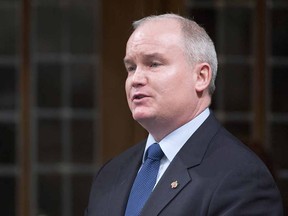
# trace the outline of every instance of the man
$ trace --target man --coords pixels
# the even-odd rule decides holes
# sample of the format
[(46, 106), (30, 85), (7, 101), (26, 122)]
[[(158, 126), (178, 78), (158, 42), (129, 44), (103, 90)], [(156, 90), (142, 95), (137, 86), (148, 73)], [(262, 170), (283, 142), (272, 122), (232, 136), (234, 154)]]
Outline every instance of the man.
[[(134, 31), (128, 40), (124, 62), (127, 72), (126, 89), (127, 99), (133, 118), (143, 126), (149, 133), (148, 139), (134, 146), (110, 161), (99, 170), (94, 180), (86, 213), (87, 216), (134, 216), (138, 215), (147, 216), (159, 215), (164, 216), (206, 216), (269, 215), (278, 216), (283, 215), (280, 195), (273, 179), (266, 167), (255, 155), (220, 125), (208, 108), (215, 88), (214, 84), (217, 68), (217, 58), (213, 43), (205, 31), (194, 22), (174, 14), (147, 17), (134, 23)], [(150, 186), (151, 166), (146, 164), (148, 160), (158, 163), (156, 175)], [(157, 154), (162, 155), (157, 159), (151, 159), (149, 155), (153, 146), (157, 149)]]

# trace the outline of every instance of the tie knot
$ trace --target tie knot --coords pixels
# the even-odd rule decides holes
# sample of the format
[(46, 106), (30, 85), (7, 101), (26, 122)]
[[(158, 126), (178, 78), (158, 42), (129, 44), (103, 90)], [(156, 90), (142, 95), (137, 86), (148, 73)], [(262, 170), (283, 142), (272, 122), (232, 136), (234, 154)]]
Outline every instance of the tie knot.
[(159, 144), (157, 143), (155, 143), (151, 145), (148, 149), (146, 155), (146, 159), (148, 158), (152, 160), (156, 160), (160, 161), (162, 158), (164, 154)]

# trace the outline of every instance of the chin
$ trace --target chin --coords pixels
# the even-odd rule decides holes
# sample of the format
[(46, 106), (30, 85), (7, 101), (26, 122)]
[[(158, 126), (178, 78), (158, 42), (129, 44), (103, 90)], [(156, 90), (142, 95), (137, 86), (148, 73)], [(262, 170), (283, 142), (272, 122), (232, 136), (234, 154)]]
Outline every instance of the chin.
[(143, 112), (140, 113), (138, 112), (135, 113), (134, 111), (133, 116), (134, 120), (140, 123), (143, 122), (144, 122), (152, 118), (151, 114), (150, 114)]
[(138, 115), (133, 114), (133, 119), (136, 121), (145, 121), (146, 118), (147, 120), (147, 116), (143, 115), (136, 114)]

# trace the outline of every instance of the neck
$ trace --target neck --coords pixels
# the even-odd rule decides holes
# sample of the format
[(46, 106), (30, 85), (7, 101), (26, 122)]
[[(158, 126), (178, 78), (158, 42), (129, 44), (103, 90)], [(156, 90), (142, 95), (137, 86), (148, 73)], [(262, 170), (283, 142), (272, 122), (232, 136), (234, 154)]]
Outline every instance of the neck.
[(176, 122), (174, 118), (172, 119), (160, 120), (156, 121), (158, 120), (151, 121), (151, 123), (141, 124), (153, 137), (157, 142), (159, 142), (165, 137), (172, 132), (190, 121), (193, 119), (205, 110), (208, 106), (204, 108), (190, 115), (190, 116), (177, 121)]

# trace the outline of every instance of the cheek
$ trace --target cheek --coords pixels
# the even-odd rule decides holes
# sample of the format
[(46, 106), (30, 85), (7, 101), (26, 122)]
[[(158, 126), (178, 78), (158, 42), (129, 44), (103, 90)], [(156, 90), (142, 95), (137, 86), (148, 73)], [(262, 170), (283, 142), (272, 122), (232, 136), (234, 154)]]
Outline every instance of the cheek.
[(167, 98), (166, 100), (170, 103), (176, 105), (175, 103), (179, 102), (183, 103), (181, 102), (191, 99), (191, 97), (193, 94), (193, 89), (194, 84), (192, 76), (186, 76), (188, 75), (184, 76), (177, 76), (172, 79), (164, 85), (162, 89), (163, 93)]
[(126, 99), (128, 104), (129, 108), (132, 109), (132, 103), (130, 99), (131, 84), (131, 83), (127, 77), (125, 84)]
[(125, 88), (127, 99), (129, 94), (130, 89), (130, 85), (128, 77), (125, 82)]

